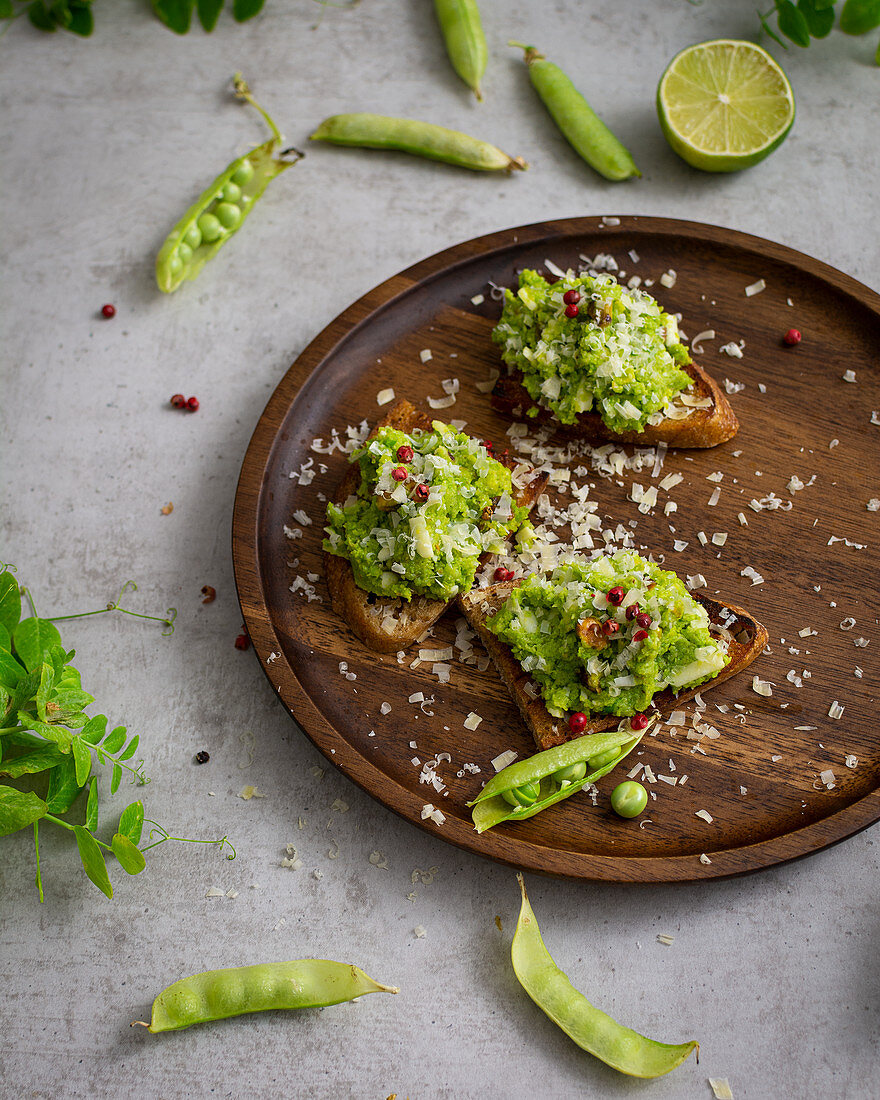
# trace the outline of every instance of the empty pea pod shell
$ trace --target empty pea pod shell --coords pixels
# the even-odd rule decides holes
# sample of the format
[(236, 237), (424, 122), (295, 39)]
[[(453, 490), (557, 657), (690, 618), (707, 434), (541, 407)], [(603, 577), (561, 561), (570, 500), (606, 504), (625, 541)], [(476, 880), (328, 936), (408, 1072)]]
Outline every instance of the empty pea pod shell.
[(510, 41), (509, 45), (523, 48), (531, 82), (561, 132), (580, 157), (602, 176), (612, 182), (642, 176), (630, 152), (595, 113), (567, 75), (555, 64), (549, 61), (533, 47)]
[(512, 158), (494, 145), (461, 132), (448, 129), (432, 123), (360, 112), (332, 116), (324, 120), (310, 136), (310, 140), (321, 141), (339, 145), (367, 148), (396, 150), (478, 171), (510, 171), (529, 167), (522, 158)]
[[(481, 833), (505, 821), (526, 819), (567, 798), (606, 775), (639, 744), (647, 728), (637, 734), (629, 728), (577, 738), (508, 765), (488, 781), (474, 800), (468, 804), (472, 808), (472, 817), (476, 831)], [(613, 756), (586, 773), (582, 778), (562, 784), (553, 781), (557, 773), (576, 764), (604, 757), (606, 753)], [(540, 782), (540, 791), (536, 800), (516, 808), (503, 794), (535, 782)]]
[(398, 989), (376, 982), (355, 965), (327, 960), (305, 959), (207, 971), (174, 982), (159, 994), (153, 1002), (150, 1025), (137, 1021), (154, 1033), (183, 1029), (195, 1024), (255, 1012), (276, 1009), (295, 1009), (329, 1006), (374, 992), (398, 993)]
[(621, 1024), (593, 1005), (573, 986), (546, 949), (533, 911), (530, 905), (522, 875), (517, 874), (523, 899), (511, 949), (511, 958), (516, 977), (534, 1003), (580, 1047), (623, 1074), (641, 1078), (654, 1078), (665, 1075), (683, 1063), (694, 1050), (699, 1057), (699, 1043), (695, 1041), (678, 1044), (666, 1044), (649, 1039)]
[(435, 9), (450, 61), (456, 73), (473, 92), (478, 100), (483, 100), (480, 84), (487, 65), (488, 51), (478, 6), (475, 0), (434, 0)]

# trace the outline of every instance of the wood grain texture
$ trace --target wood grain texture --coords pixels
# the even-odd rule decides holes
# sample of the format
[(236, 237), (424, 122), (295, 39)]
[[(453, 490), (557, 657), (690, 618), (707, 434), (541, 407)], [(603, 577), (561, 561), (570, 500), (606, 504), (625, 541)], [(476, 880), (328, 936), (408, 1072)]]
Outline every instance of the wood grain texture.
[[(866, 507), (880, 492), (880, 428), (871, 419), (880, 408), (880, 296), (825, 264), (769, 241), (700, 223), (622, 216), (616, 225), (598, 217), (538, 224), (491, 234), (434, 255), (370, 291), (317, 336), (282, 380), (261, 416), (243, 464), (235, 504), (233, 555), (241, 608), (266, 675), (297, 722), (333, 765), (401, 816), (455, 844), (518, 867), (585, 879), (630, 882), (686, 881), (740, 874), (802, 856), (843, 839), (880, 818), (878, 531), (880, 515)], [(730, 399), (741, 426), (736, 438), (709, 451), (668, 451), (661, 476), (676, 471), (684, 477), (647, 516), (629, 499), (633, 482), (655, 484), (648, 470), (609, 478), (580, 474), (607, 525), (635, 523), (634, 541), (681, 575), (703, 573), (709, 597), (721, 593), (768, 626), (770, 646), (746, 674), (718, 686), (706, 700), (717, 738), (695, 742), (663, 729), (639, 748), (654, 773), (678, 778), (675, 787), (658, 781), (641, 824), (615, 818), (606, 798), (617, 778), (604, 779), (596, 807), (580, 796), (532, 819), (475, 835), (465, 804), (491, 772), (490, 759), (509, 747), (524, 756), (534, 751), (531, 737), (495, 670), (454, 663), (449, 684), (440, 684), (427, 666), (371, 652), (355, 640), (333, 613), (321, 568), (321, 517), (345, 467), (345, 455), (314, 453), (312, 441), (378, 416), (375, 394), (386, 385), (418, 404), (442, 395), (441, 379), (460, 378), (458, 401), (444, 416), (467, 421), (467, 432), (502, 443), (508, 425), (474, 386), (501, 365), (488, 335), (500, 309), (490, 286), (512, 285), (520, 267), (568, 266), (601, 251), (615, 255), (622, 269), (654, 280), (671, 267), (679, 273), (674, 288), (653, 287), (664, 308), (682, 313), (685, 333), (716, 330), (699, 362), (717, 379), (743, 385)], [(421, 784), (412, 756), (427, 760), (446, 750), (453, 761), (440, 767), (445, 793)], [(455, 612), (437, 622), (429, 647), (440, 648), (455, 639)], [(447, 816), (442, 827), (420, 820), (425, 802), (439, 806)], [(767, 699), (751, 691), (751, 672), (774, 684)], [(798, 348), (786, 348), (780, 337), (791, 326), (805, 334)], [(729, 341), (744, 341), (742, 360), (718, 353)], [(754, 512), (749, 500), (779, 499), (783, 507)], [(470, 710), (484, 718), (475, 732), (462, 726)], [(763, 277), (764, 292), (747, 298), (744, 288)], [(740, 571), (748, 565), (765, 578), (756, 586)], [(835, 699), (846, 708), (841, 721), (828, 717)], [(296, 475), (305, 463), (316, 473), (308, 485)], [(315, 521), (298, 525), (292, 514), (301, 508)], [(817, 779), (828, 768), (835, 774), (831, 790)], [(572, 457), (571, 468), (590, 466), (584, 455)], [(715, 532), (728, 533), (723, 548), (711, 542)], [(665, 500), (675, 500), (678, 511), (664, 516)], [(704, 808), (713, 816), (711, 825), (694, 815)], [(419, 690), (433, 702), (407, 702)], [(465, 762), (480, 766), (479, 776), (463, 770)], [(358, 678), (346, 681), (340, 661)]]

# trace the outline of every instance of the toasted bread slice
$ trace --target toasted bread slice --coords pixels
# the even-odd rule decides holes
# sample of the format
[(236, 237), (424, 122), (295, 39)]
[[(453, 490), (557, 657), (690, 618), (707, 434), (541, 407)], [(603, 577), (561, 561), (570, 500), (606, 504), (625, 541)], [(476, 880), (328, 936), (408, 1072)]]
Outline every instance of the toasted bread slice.
[[(334, 609), (359, 639), (372, 650), (384, 653), (394, 653), (407, 648), (438, 620), (452, 601), (420, 596), (411, 599), (378, 597), (358, 587), (348, 559), (324, 552), (325, 575)], [(430, 430), (433, 420), (405, 400), (398, 403), (374, 428), (371, 437), (382, 427), (388, 426), (410, 433), (415, 429)], [(530, 509), (546, 485), (547, 474), (534, 476), (515, 496), (516, 504)], [(361, 475), (358, 465), (351, 465), (347, 471), (334, 496), (334, 502), (341, 505), (351, 495), (357, 492)]]
[[(609, 428), (597, 412), (586, 412), (578, 415), (573, 425), (563, 425), (550, 410), (539, 405), (533, 422), (552, 425), (562, 433), (592, 442), (610, 441), (648, 445), (660, 442), (679, 448), (708, 448), (727, 441), (735, 435), (739, 427), (737, 419), (724, 393), (714, 379), (695, 363), (691, 362), (681, 367), (694, 381), (690, 391), (695, 398), (712, 400), (709, 407), (693, 409), (688, 416), (680, 420), (666, 419), (655, 425), (648, 424), (642, 432), (616, 432)], [(508, 376), (499, 378), (492, 392), (491, 403), (495, 410), (510, 418), (517, 418), (537, 404), (522, 384), (522, 373), (512, 368)]]
[[(471, 627), (478, 633), (532, 734), (539, 749), (543, 750), (563, 743), (576, 737), (618, 728), (620, 718), (613, 715), (593, 715), (584, 730), (576, 734), (571, 731), (565, 719), (553, 717), (546, 708), (539, 693), (535, 699), (525, 689), (531, 678), (522, 668), (510, 648), (488, 629), (486, 621), (508, 597), (514, 586), (508, 582), (472, 591), (459, 597), (459, 604)], [(729, 663), (716, 677), (693, 688), (675, 693), (668, 689), (654, 696), (653, 703), (663, 713), (667, 713), (675, 704), (692, 698), (740, 672), (755, 660), (767, 643), (768, 634), (765, 628), (743, 609), (692, 592), (695, 599), (706, 608), (711, 623), (721, 626), (723, 608), (736, 616), (736, 621), (727, 628), (731, 635), (728, 645)]]

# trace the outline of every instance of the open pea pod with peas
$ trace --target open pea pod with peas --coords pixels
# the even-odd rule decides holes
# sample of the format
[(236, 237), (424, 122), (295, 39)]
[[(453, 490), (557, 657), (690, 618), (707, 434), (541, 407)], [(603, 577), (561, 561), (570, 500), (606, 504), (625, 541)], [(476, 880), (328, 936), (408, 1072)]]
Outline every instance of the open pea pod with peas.
[(581, 790), (606, 775), (639, 744), (649, 726), (635, 734), (627, 722), (625, 728), (604, 733), (586, 735), (538, 753), (527, 759), (509, 764), (488, 781), (474, 800), (470, 803), (475, 830), (481, 833), (505, 821), (526, 819)]
[(253, 98), (246, 82), (239, 73), (234, 76), (234, 90), (236, 97), (249, 103), (258, 110), (271, 129), (273, 137), (232, 162), (209, 186), (176, 224), (159, 251), (156, 262), (156, 277), (160, 291), (172, 293), (185, 280), (194, 279), (205, 264), (239, 228), (272, 179), (305, 155), (293, 148), (277, 151), (284, 140), (275, 123)]

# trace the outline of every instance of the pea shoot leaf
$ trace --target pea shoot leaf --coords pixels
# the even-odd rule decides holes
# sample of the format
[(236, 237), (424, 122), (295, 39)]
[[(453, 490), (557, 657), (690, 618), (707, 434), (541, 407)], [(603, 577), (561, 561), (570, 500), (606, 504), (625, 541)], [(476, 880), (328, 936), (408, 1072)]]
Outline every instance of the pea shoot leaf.
[(93, 778), (89, 788), (85, 818), (85, 828), (92, 832), (97, 829), (98, 823), (98, 789), (97, 780)]
[(185, 34), (189, 30), (195, 0), (152, 0), (152, 6), (156, 15), (168, 28), (178, 34)]
[(21, 617), (21, 598), (18, 584), (10, 572), (2, 572), (0, 576), (0, 622), (10, 634), (17, 625)]
[(12, 0), (0, 0), (0, 19), (8, 19), (13, 17), (14, 12)]
[(808, 25), (804, 16), (790, 0), (776, 0), (777, 21), (779, 29), (784, 35), (800, 47), (808, 47), (810, 43), (810, 35)]
[(0, 684), (8, 689), (13, 689), (25, 675), (26, 671), (20, 662), (8, 651), (0, 649)]
[(113, 893), (102, 851), (93, 836), (82, 826), (76, 825), (74, 831), (81, 860), (86, 873), (89, 878), (108, 898), (112, 898)]
[(75, 763), (76, 779), (79, 786), (83, 786), (87, 780), (91, 772), (92, 760), (91, 754), (86, 744), (82, 741), (80, 737), (73, 737), (71, 741), (71, 747), (73, 758)]
[(73, 33), (84, 38), (92, 35), (94, 23), (91, 7), (91, 0), (70, 0), (70, 11), (71, 17), (68, 29)]
[(224, 0), (197, 0), (197, 11), (200, 23), (205, 31), (209, 32), (213, 30), (224, 4)]
[(834, 13), (833, 8), (821, 3), (820, 0), (797, 0), (797, 7), (806, 21), (810, 35), (814, 38), (825, 38), (830, 32), (834, 23)]
[(125, 836), (135, 845), (139, 843), (142, 833), (144, 818), (144, 811), (143, 804), (139, 801), (135, 801), (125, 808), (120, 816), (116, 832)]
[(59, 725), (50, 724), (37, 719), (23, 711), (19, 710), (17, 714), (18, 720), (24, 728), (38, 734), (46, 740), (57, 744), (63, 753), (67, 753), (70, 749), (74, 736), (69, 729)]
[(27, 669), (32, 670), (42, 663), (44, 650), (52, 646), (61, 644), (60, 634), (54, 624), (44, 619), (30, 617), (20, 621), (13, 631), (12, 637), (16, 653)]
[(118, 754), (118, 760), (125, 761), (131, 758), (136, 751), (139, 743), (139, 735), (134, 735), (124, 751)]
[(50, 812), (54, 814), (62, 814), (68, 811), (81, 790), (81, 786), (77, 783), (75, 762), (72, 755), (67, 755), (61, 762), (50, 774), (46, 800)]
[(45, 801), (32, 792), (22, 792), (4, 785), (0, 785), (0, 836), (5, 836), (21, 829), (44, 817), (48, 810)]
[(145, 856), (126, 835), (118, 833), (113, 836), (111, 844), (113, 852), (123, 869), (131, 876), (139, 873), (145, 868)]
[(115, 763), (113, 765), (110, 790), (112, 795), (118, 790), (122, 776), (122, 769), (119, 764)]
[(16, 757), (0, 763), (0, 775), (10, 778), (17, 778), (29, 774), (37, 774), (52, 768), (53, 776), (60, 765), (67, 761), (71, 758), (64, 754), (54, 744), (45, 744), (40, 747)]
[(260, 12), (264, 5), (264, 0), (233, 0), (233, 16), (236, 21), (241, 22), (247, 21), (255, 16)]
[(850, 35), (860, 35), (865, 34), (880, 24), (880, 0), (845, 0), (840, 17), (840, 30)]
[(115, 727), (104, 739), (101, 743), (101, 748), (108, 753), (115, 754), (124, 745), (126, 737), (126, 727)]
[(104, 735), (108, 721), (106, 715), (97, 715), (89, 719), (79, 735), (81, 739), (89, 744), (94, 745), (98, 744)]

